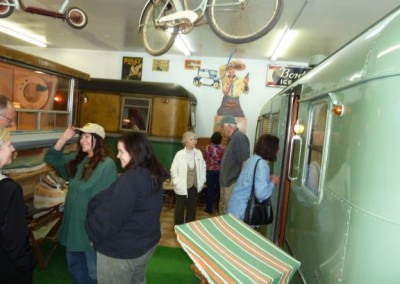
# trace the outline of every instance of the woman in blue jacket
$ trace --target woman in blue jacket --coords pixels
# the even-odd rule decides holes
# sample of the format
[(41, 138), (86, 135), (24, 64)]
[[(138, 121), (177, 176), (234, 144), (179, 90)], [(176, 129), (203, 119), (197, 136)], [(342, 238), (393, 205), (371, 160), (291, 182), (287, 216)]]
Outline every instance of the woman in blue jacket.
[(99, 193), (90, 201), (85, 226), (90, 239), (97, 253), (97, 275), (98, 283), (116, 284), (125, 283), (146, 283), (146, 264), (154, 252), (161, 236), (160, 223), (160, 217), (163, 199), (162, 183), (168, 177), (168, 173), (155, 156), (150, 142), (142, 133), (134, 132), (121, 137), (118, 142), (118, 153), (117, 157), (120, 161), (123, 168), (128, 169), (107, 189)]
[(258, 164), (255, 179), (255, 193), (256, 197), (259, 201), (263, 201), (271, 196), (273, 187), (279, 183), (279, 176), (270, 175), (270, 168), (268, 162), (272, 162), (276, 160), (279, 147), (279, 138), (268, 134), (264, 134), (257, 141), (254, 151), (254, 155), (247, 160), (242, 170), (228, 202), (227, 212), (232, 214), (242, 220), (244, 219), (244, 215), (250, 195), (252, 187), (254, 170), (257, 161), (260, 160)]

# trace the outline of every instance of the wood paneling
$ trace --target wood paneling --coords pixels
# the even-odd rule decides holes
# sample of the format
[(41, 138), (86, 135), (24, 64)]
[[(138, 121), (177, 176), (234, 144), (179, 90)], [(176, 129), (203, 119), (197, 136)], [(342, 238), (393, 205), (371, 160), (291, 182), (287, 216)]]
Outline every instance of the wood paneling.
[(154, 97), (153, 100), (152, 116), (151, 127), (151, 136), (170, 137), (174, 137), (178, 138), (182, 137), (183, 133), (189, 129), (190, 115), (190, 101), (187, 99), (176, 98), (170, 97)]

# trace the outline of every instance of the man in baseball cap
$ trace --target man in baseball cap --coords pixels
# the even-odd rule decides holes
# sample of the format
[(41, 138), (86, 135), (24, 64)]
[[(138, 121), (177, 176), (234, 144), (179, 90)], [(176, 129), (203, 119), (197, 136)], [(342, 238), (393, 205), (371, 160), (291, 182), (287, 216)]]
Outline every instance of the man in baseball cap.
[(219, 124), (221, 127), (222, 134), (229, 139), (229, 141), (224, 153), (221, 163), (220, 172), (220, 190), (219, 213), (224, 214), (226, 213), (227, 203), (238, 178), (241, 170), (245, 162), (250, 157), (250, 146), (248, 137), (237, 128), (237, 120), (231, 115), (226, 115), (220, 120)]
[(226, 123), (227, 124), (237, 124), (236, 119), (231, 115), (227, 115), (225, 116), (220, 120), (219, 125), (222, 126)]

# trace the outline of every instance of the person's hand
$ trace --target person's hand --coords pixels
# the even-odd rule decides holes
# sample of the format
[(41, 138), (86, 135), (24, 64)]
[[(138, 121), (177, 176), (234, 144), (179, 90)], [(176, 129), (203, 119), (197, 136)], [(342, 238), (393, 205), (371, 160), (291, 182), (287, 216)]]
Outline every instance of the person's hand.
[(73, 126), (69, 126), (64, 132), (58, 140), (54, 146), (54, 149), (58, 150), (58, 151), (62, 149), (63, 147), (67, 142), (68, 141), (75, 136), (76, 132), (75, 131), (75, 127)]
[(275, 185), (278, 185), (280, 181), (280, 178), (279, 177), (275, 175), (271, 175), (270, 178), (271, 182)]
[(74, 137), (76, 133), (75, 131), (75, 127), (73, 126), (69, 126), (64, 132), (62, 135), (62, 138), (66, 141), (68, 141)]

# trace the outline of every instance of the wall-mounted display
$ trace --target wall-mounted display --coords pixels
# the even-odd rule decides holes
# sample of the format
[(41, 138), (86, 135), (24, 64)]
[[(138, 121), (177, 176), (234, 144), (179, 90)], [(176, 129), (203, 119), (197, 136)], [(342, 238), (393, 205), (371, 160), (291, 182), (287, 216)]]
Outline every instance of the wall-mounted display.
[(302, 67), (287, 65), (268, 65), (267, 78), (266, 86), (273, 87), (283, 87), (288, 86), (293, 83), (312, 69), (308, 67)]
[(187, 70), (196, 70), (200, 68), (201, 66), (201, 60), (185, 60), (184, 63), (184, 69)]
[(169, 71), (169, 60), (153, 59), (152, 71)]
[(142, 57), (123, 57), (122, 64), (122, 73), (121, 78), (124, 80), (138, 80), (140, 81), (142, 77), (142, 73), (143, 59)]

